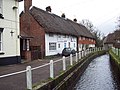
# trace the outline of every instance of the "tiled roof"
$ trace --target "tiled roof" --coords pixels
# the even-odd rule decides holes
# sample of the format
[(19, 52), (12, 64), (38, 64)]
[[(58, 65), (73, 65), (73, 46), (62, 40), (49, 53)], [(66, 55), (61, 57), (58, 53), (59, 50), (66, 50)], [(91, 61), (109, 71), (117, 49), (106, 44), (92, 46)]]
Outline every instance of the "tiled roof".
[(30, 10), (31, 15), (34, 17), (34, 18), (39, 24), (41, 26), (44, 28), (46, 33), (53, 33), (64, 34), (78, 36), (83, 36), (91, 38), (93, 38), (92, 34), (89, 32), (85, 26), (79, 24), (72, 21), (68, 19), (65, 19), (54, 14), (50, 13), (38, 8), (33, 6)]

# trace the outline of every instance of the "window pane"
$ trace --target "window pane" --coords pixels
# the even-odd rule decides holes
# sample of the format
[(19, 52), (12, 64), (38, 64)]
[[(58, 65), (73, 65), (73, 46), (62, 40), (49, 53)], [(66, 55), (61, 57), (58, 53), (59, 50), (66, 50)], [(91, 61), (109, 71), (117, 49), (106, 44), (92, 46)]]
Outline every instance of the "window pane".
[(60, 44), (58, 44), (58, 48), (60, 48)]
[(56, 43), (49, 43), (49, 50), (56, 50)]

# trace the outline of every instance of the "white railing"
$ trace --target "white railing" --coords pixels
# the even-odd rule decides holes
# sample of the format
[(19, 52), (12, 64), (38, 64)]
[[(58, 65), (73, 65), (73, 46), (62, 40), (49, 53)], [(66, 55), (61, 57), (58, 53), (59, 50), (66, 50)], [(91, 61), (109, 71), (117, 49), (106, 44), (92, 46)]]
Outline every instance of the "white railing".
[(112, 50), (114, 54), (116, 54), (120, 59), (120, 49), (118, 48), (112, 47)]
[[(99, 47), (101, 48), (95, 48), (89, 49), (82, 51), (79, 52), (75, 54), (75, 56), (72, 55), (72, 54), (68, 57), (64, 57), (58, 60), (52, 61), (54, 60), (50, 60), (50, 62), (43, 65), (37, 67), (31, 68), (31, 66), (27, 66), (26, 69), (26, 70), (21, 71), (17, 72), (4, 75), (0, 76), (0, 79), (3, 78), (19, 74), (24, 73), (26, 73), (26, 79), (27, 89), (28, 89), (32, 90), (32, 86), (33, 86), (32, 82), (33, 82), (32, 78), (33, 77), (31, 76), (35, 74), (32, 74), (33, 70), (37, 70), (44, 67), (49, 66), (49, 76), (50, 78), (54, 78), (56, 75), (55, 76), (56, 71), (55, 73), (55, 68), (58, 64), (56, 63), (61, 63), (62, 67), (63, 68), (58, 71), (62, 71), (61, 70), (65, 71), (70, 64), (71, 66), (75, 63), (77, 63), (80, 59), (81, 61), (81, 57), (82, 58), (89, 54), (94, 52), (103, 50), (103, 48)], [(56, 66), (54, 65), (57, 64)], [(114, 52), (114, 49), (113, 50)]]

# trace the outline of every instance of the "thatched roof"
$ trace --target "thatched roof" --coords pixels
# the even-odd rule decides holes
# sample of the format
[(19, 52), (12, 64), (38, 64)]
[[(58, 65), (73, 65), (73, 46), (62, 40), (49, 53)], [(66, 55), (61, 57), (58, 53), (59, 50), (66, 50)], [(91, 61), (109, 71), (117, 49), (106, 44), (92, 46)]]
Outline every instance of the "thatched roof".
[(113, 33), (108, 34), (104, 41), (104, 44), (113, 44), (115, 46), (113, 47), (120, 48), (120, 42), (117, 41), (120, 41), (120, 30), (117, 30)]
[(76, 36), (80, 37), (78, 36), (83, 36), (91, 38), (94, 38), (90, 32), (89, 32), (85, 26), (79, 24), (68, 19), (65, 19), (61, 17), (54, 14), (50, 13), (38, 8), (33, 6), (30, 10), (30, 13), (39, 24), (39, 25), (43, 27), (46, 33), (54, 33), (63, 34)]
[(114, 44), (115, 40), (114, 41), (115, 36), (114, 33), (109, 33), (111, 34), (108, 34), (104, 41), (105, 44)]

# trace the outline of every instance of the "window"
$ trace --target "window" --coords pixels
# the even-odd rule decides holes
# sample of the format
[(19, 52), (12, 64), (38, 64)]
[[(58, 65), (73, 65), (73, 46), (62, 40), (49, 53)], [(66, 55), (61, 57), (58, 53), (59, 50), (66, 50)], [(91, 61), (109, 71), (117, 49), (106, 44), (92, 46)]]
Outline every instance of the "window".
[(49, 35), (49, 37), (53, 37), (54, 36), (51, 32)]
[(75, 48), (75, 44), (74, 42), (74, 46)]
[(58, 48), (60, 48), (60, 44), (58, 44)]
[(56, 43), (49, 43), (49, 50), (56, 50)]
[(68, 42), (68, 47), (70, 47), (70, 42)]
[(64, 48), (66, 48), (66, 43), (64, 43)]
[(0, 51), (2, 51), (2, 32), (0, 30)]
[(66, 35), (64, 35), (63, 38), (66, 38)]
[(3, 29), (5, 28), (0, 28), (0, 51), (2, 51), (2, 47), (3, 43), (2, 41), (3, 33)]

